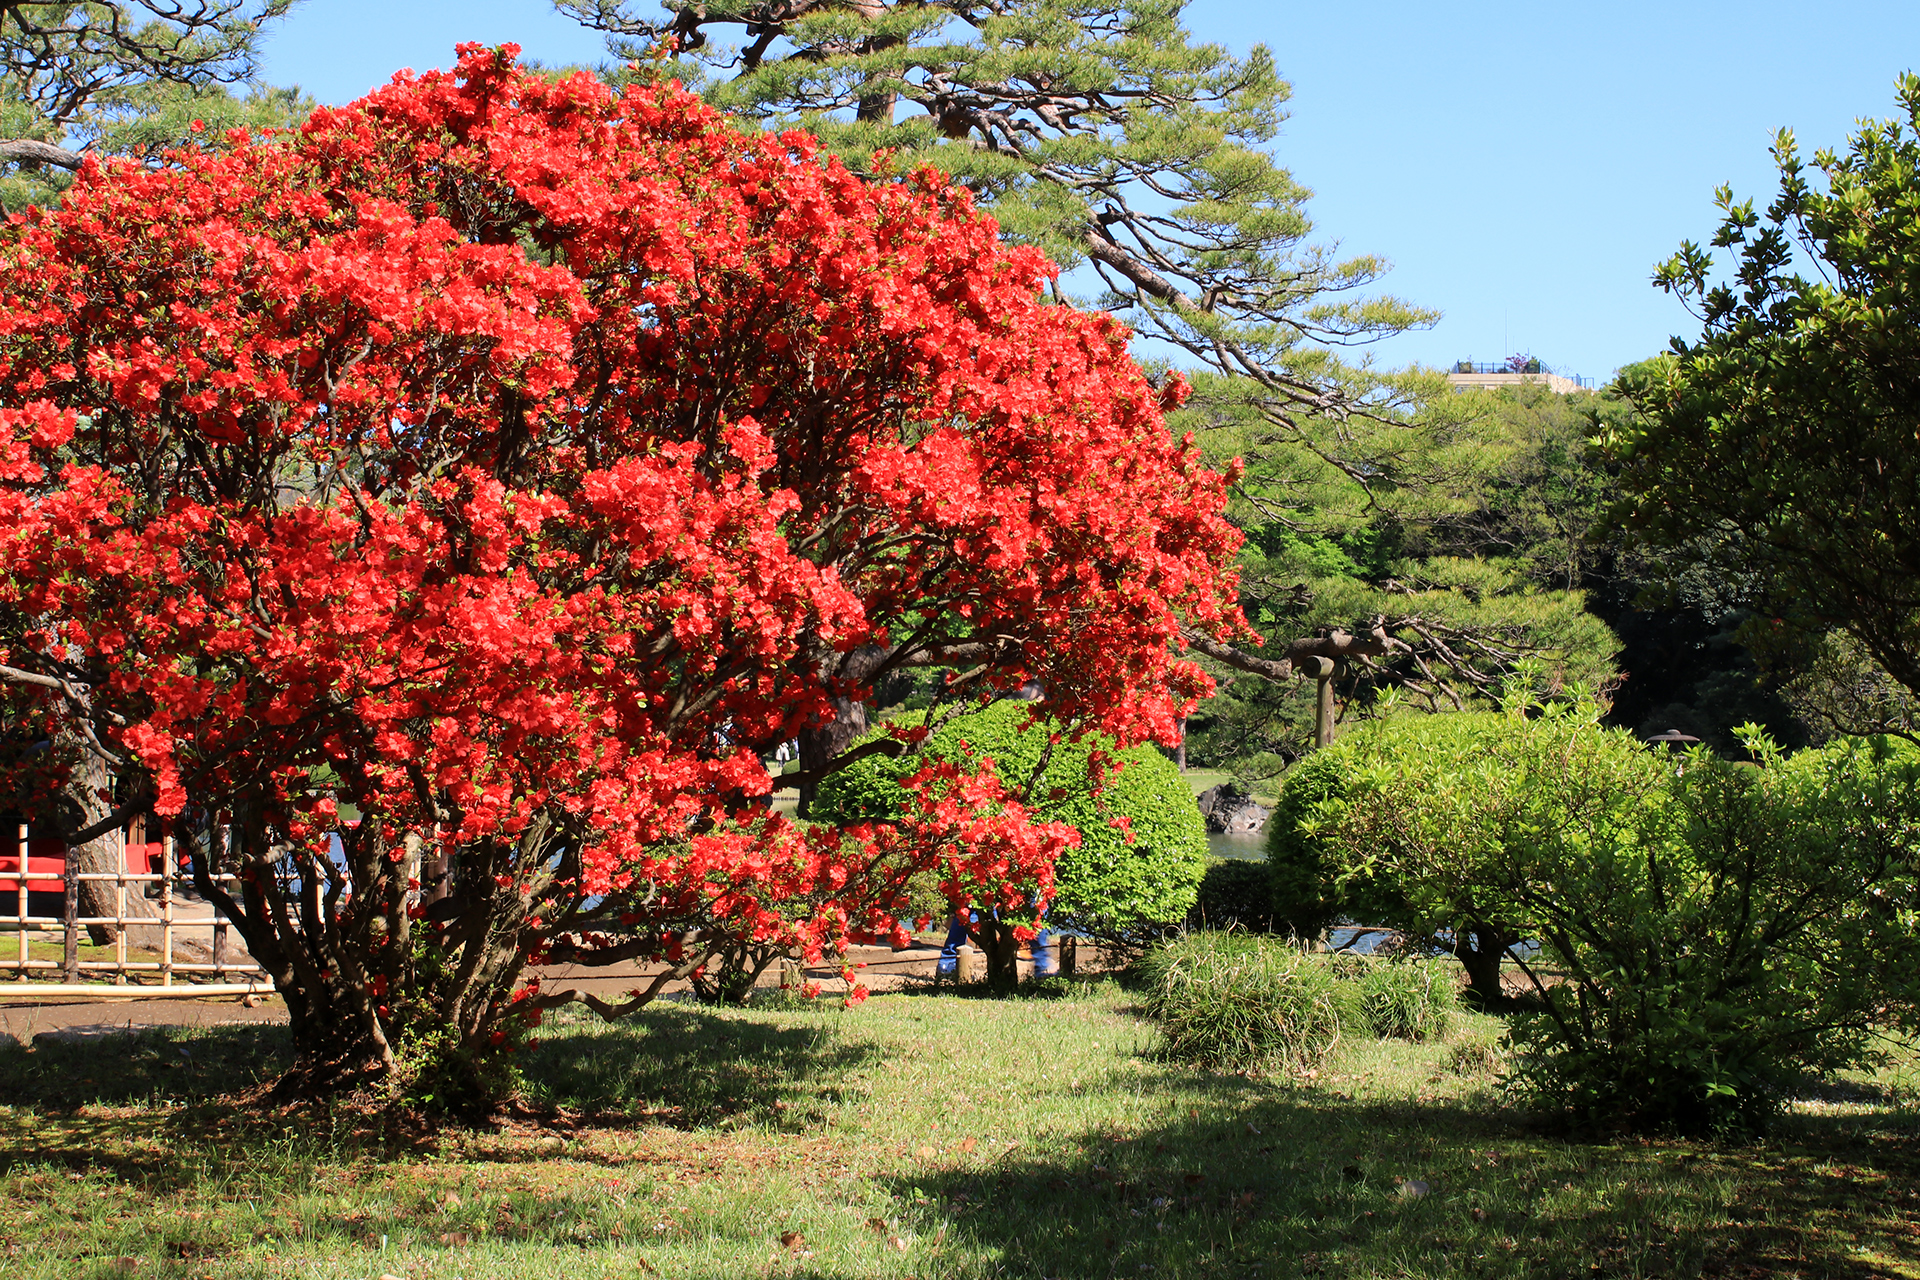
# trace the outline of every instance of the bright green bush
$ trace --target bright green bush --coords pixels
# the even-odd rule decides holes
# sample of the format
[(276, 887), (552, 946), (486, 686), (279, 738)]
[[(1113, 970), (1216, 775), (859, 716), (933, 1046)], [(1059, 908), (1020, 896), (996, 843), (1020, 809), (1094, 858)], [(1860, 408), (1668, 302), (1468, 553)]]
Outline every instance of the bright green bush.
[(1355, 735), (1341, 749), (1338, 783), (1298, 810), (1293, 828), (1333, 885), (1391, 884), (1400, 902), (1398, 925), (1416, 937), (1484, 931), (1507, 946), (1529, 939), (1540, 948), (1528, 964), (1558, 975), (1535, 983), (1530, 1010), (1516, 1018), (1513, 1088), (1577, 1122), (1699, 1132), (1760, 1127), (1797, 1078), (1863, 1061), (1875, 1021), (1911, 1019), (1920, 955), (1914, 913), (1920, 840), (1920, 754), (1905, 746), (1851, 742), (1786, 758), (1755, 733), (1748, 738), (1759, 765), (1734, 765), (1697, 750), (1683, 759), (1649, 751), (1626, 735), (1600, 729), (1581, 708), (1395, 722)]
[(1326, 959), (1276, 939), (1231, 932), (1203, 931), (1186, 934), (1148, 952), (1136, 967), (1146, 1013), (1157, 1022), (1161, 1039), (1156, 1052), (1168, 1059), (1224, 1070), (1275, 1069), (1302, 1072), (1317, 1067), (1341, 1040), (1343, 985)]
[(1268, 868), (1274, 931), (1309, 940), (1320, 937), (1328, 926), (1351, 913), (1348, 887), (1337, 882), (1319, 844), (1301, 825), (1322, 805), (1341, 796), (1347, 749), (1337, 745), (1314, 751), (1288, 772), (1276, 808), (1266, 823)]
[(1637, 840), (1573, 867), (1542, 917), (1540, 935), (1549, 957), (1569, 973), (1566, 983), (1546, 988), (1540, 1008), (1517, 1021), (1515, 1087), (1579, 1120), (1687, 1130), (1751, 1132), (1764, 1126), (1802, 1078), (1862, 1064), (1871, 1057), (1875, 1024), (1912, 1022), (1920, 952), (1915, 929), (1916, 860), (1920, 858), (1920, 755), (1907, 744), (1843, 742), (1784, 758), (1753, 731), (1759, 767), (1723, 762), (1697, 750), (1669, 772), (1664, 812), (1649, 813)]
[[(1031, 808), (1043, 819), (1067, 823), (1080, 831), (1081, 844), (1058, 862), (1049, 921), (1103, 932), (1183, 920), (1192, 905), (1208, 859), (1207, 832), (1190, 789), (1171, 761), (1150, 745), (1115, 751), (1110, 739), (1090, 733), (1076, 743), (1063, 738), (1053, 745), (1043, 775), (1031, 791)], [(1057, 727), (1044, 719), (1028, 726), (1032, 703), (1003, 701), (939, 727), (924, 748), (934, 759), (991, 758), (1001, 779), (1013, 788), (1024, 785), (1038, 766)], [(812, 819), (840, 824), (891, 820), (899, 814), (905, 798), (897, 780), (920, 767), (922, 760), (870, 756), (822, 781), (810, 811)], [(1123, 766), (1097, 794), (1089, 783), (1090, 755), (1102, 748)], [(909, 723), (923, 723), (921, 712), (903, 718)], [(1126, 832), (1113, 824), (1124, 818)]]

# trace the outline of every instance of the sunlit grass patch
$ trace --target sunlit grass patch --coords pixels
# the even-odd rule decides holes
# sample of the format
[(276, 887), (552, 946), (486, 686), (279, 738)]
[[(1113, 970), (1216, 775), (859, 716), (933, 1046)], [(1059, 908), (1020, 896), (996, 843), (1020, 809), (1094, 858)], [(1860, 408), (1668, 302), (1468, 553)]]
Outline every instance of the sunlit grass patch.
[(410, 1280), (636, 1277), (1070, 1277), (1900, 1275), (1916, 1261), (1911, 1208), (1920, 1198), (1912, 1116), (1894, 1094), (1865, 1079), (1856, 1111), (1796, 1111), (1770, 1143), (1749, 1148), (1630, 1140), (1578, 1143), (1541, 1135), (1502, 1096), (1473, 1046), (1499, 1046), (1500, 1022), (1463, 1013), (1445, 1039), (1415, 1044), (1347, 1035), (1310, 1077), (1276, 1080), (1162, 1064), (1146, 1056), (1155, 1034), (1128, 991), (1080, 983), (1069, 1000), (886, 995), (850, 1012), (830, 1003), (788, 1012), (660, 1006), (621, 1026), (561, 1018), (526, 1057), (527, 1103), (494, 1129), (387, 1129), (347, 1106), (268, 1116), (233, 1113), (166, 1055), (260, 1074), (282, 1029), (248, 1027), (141, 1037), (114, 1072), (85, 1088), (58, 1083), (81, 1062), (44, 1051), (0, 1056), (0, 1083), (31, 1086), (0, 1112), (0, 1270), (17, 1277), (406, 1277)]

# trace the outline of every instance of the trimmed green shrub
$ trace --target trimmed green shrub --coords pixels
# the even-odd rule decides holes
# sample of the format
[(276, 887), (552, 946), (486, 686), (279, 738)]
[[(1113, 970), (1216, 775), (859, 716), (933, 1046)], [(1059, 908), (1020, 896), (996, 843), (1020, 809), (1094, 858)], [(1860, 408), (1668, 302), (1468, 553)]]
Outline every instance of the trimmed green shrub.
[[(1089, 733), (1077, 743), (1064, 738), (1053, 744), (1043, 775), (1032, 788), (1030, 807), (1039, 817), (1068, 824), (1080, 831), (1081, 844), (1057, 863), (1050, 922), (1104, 932), (1183, 920), (1194, 901), (1208, 858), (1207, 832), (1190, 789), (1171, 761), (1149, 744), (1117, 751), (1104, 735)], [(1028, 724), (1034, 704), (1008, 700), (955, 719), (936, 730), (923, 749), (936, 759), (991, 759), (1001, 779), (1013, 788), (1030, 780), (1058, 727), (1045, 719)], [(870, 756), (822, 781), (810, 811), (811, 819), (839, 824), (894, 820), (906, 800), (897, 780), (920, 768), (921, 759)], [(1096, 795), (1089, 781), (1090, 755), (1096, 748), (1107, 751), (1122, 767)], [(904, 723), (924, 723), (924, 713), (908, 713)], [(1126, 832), (1113, 824), (1124, 819)]]
[(1275, 1069), (1302, 1072), (1317, 1067), (1340, 1041), (1342, 985), (1326, 957), (1311, 955), (1294, 945), (1269, 938), (1229, 932), (1204, 931), (1186, 934), (1148, 952), (1136, 967), (1146, 1012), (1159, 1023), (1158, 1054), (1167, 1059), (1224, 1070)]
[[(1321, 937), (1331, 925), (1346, 922), (1368, 925), (1394, 925), (1407, 920), (1405, 896), (1391, 868), (1377, 865), (1361, 866), (1329, 861), (1325, 846), (1312, 826), (1316, 816), (1341, 803), (1361, 739), (1380, 730), (1367, 725), (1353, 738), (1320, 749), (1300, 761), (1286, 774), (1276, 809), (1266, 824), (1269, 883), (1273, 901), (1273, 931), (1308, 941)], [(1473, 716), (1426, 716), (1394, 723), (1446, 732)]]
[(1317, 938), (1348, 911), (1342, 886), (1337, 884), (1320, 845), (1301, 825), (1321, 806), (1340, 797), (1347, 750), (1338, 744), (1315, 751), (1300, 761), (1287, 773), (1276, 808), (1266, 823), (1268, 868), (1274, 930), (1306, 940)]
[(1199, 886), (1196, 901), (1188, 917), (1189, 929), (1236, 929), (1256, 933), (1274, 932), (1273, 886), (1269, 868), (1265, 863), (1238, 859), (1225, 859), (1214, 862), (1207, 867)]
[[(1875, 1023), (1913, 1024), (1920, 951), (1911, 905), (1920, 894), (1920, 752), (1905, 744), (1847, 742), (1786, 758), (1755, 729), (1743, 731), (1758, 764), (1733, 764), (1698, 749), (1683, 758), (1649, 751), (1627, 735), (1598, 728), (1589, 705), (1392, 722), (1355, 735), (1340, 747), (1339, 781), (1299, 808), (1293, 829), (1333, 886), (1391, 884), (1400, 901), (1397, 924), (1414, 937), (1491, 938), (1503, 951), (1526, 939), (1540, 948), (1528, 967), (1553, 971), (1514, 1020), (1515, 1063), (1507, 1081), (1534, 1105), (1582, 1124), (1699, 1132), (1753, 1131), (1764, 1124), (1796, 1079), (1864, 1062)], [(1499, 951), (1479, 953), (1497, 984)]]

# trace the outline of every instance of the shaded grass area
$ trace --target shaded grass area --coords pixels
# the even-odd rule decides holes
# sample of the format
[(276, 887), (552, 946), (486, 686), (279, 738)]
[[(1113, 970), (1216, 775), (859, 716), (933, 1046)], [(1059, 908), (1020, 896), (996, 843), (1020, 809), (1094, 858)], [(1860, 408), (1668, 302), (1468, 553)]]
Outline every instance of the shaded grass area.
[(527, 1056), (528, 1106), (490, 1132), (399, 1130), (344, 1105), (270, 1116), (235, 1110), (221, 1095), (270, 1077), (284, 1063), (283, 1028), (239, 1026), (0, 1054), (0, 1271), (11, 1277), (628, 1277), (1601, 1276), (1920, 1275), (1920, 1134), (1901, 1079), (1860, 1080), (1800, 1106), (1762, 1146), (1556, 1140), (1501, 1104), (1493, 1083), (1497, 1023), (1470, 1017), (1443, 1043), (1350, 1040), (1302, 1085), (1160, 1065), (1145, 1055), (1154, 1034), (1115, 986), (1052, 983), (1052, 998), (878, 997), (859, 1010), (714, 1010), (667, 1004), (620, 1026), (564, 1020)]

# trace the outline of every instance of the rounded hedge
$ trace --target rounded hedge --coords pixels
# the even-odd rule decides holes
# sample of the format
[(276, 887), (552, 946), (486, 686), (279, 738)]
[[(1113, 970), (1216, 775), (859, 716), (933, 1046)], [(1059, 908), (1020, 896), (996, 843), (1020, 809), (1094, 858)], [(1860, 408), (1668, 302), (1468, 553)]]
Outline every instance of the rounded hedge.
[[(1150, 744), (1119, 750), (1105, 736), (1090, 732), (1076, 743), (1063, 736), (1054, 746), (1030, 805), (1037, 818), (1069, 824), (1081, 833), (1081, 845), (1063, 855), (1055, 870), (1055, 895), (1048, 917), (1056, 923), (1101, 926), (1181, 921), (1193, 903), (1208, 860), (1206, 829), (1191, 790), (1172, 762)], [(954, 719), (937, 729), (923, 748), (933, 759), (991, 759), (1000, 778), (1012, 788), (1031, 777), (1058, 726), (1045, 718), (1029, 725), (1033, 704), (1009, 699)], [(906, 798), (897, 780), (919, 769), (922, 759), (870, 756), (822, 780), (808, 815), (813, 820), (838, 824), (894, 820), (901, 812)], [(1102, 748), (1121, 766), (1096, 795), (1088, 779), (1091, 752)], [(900, 717), (907, 724), (925, 723), (923, 712)], [(1126, 818), (1133, 842), (1113, 822)]]

